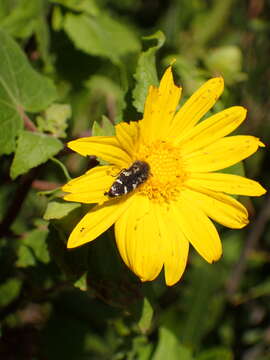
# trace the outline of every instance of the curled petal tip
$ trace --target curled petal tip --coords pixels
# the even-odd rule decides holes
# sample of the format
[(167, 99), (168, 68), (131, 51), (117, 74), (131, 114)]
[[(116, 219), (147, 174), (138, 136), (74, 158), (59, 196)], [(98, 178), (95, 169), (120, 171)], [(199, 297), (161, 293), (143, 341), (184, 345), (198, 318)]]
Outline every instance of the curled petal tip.
[(172, 60), (170, 62), (170, 67), (172, 67), (176, 62), (176, 58), (172, 58)]
[(262, 147), (266, 147), (266, 146), (263, 142), (259, 140), (259, 146)]

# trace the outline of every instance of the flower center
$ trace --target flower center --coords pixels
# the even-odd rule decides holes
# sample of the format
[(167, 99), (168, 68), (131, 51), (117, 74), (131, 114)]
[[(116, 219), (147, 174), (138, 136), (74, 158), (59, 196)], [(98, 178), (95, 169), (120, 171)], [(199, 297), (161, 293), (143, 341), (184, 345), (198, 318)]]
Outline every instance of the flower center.
[(158, 141), (147, 145), (142, 145), (136, 155), (136, 159), (144, 161), (148, 163), (150, 167), (150, 175), (146, 182), (141, 185), (138, 189), (139, 192), (149, 197), (149, 199), (161, 202), (168, 202), (177, 198), (180, 192), (187, 175), (184, 170), (180, 152), (180, 148), (172, 146), (169, 142)]

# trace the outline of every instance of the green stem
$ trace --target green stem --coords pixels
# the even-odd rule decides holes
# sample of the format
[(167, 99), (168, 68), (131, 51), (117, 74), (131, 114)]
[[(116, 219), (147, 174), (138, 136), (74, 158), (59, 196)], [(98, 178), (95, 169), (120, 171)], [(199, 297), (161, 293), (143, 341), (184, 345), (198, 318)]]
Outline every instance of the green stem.
[(59, 165), (61, 168), (65, 176), (68, 181), (71, 180), (71, 176), (69, 175), (68, 171), (63, 163), (56, 158), (54, 157), (49, 158), (55, 163)]

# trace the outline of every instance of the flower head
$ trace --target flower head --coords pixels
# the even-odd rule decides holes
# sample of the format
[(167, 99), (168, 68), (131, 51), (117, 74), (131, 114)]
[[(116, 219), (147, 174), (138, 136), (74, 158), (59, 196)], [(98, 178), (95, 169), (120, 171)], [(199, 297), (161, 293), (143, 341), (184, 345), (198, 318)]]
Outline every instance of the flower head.
[[(174, 84), (170, 66), (164, 73), (159, 87), (150, 86), (146, 101), (143, 119), (137, 122), (121, 123), (115, 126), (116, 136), (100, 136), (83, 138), (67, 143), (70, 148), (82, 155), (95, 155), (106, 161), (108, 165), (95, 167), (83, 175), (68, 182), (62, 189), (67, 193), (65, 200), (97, 204), (75, 227), (68, 240), (68, 247), (73, 248), (93, 240), (114, 224), (116, 242), (123, 261), (142, 281), (148, 281), (156, 278), (164, 266), (166, 285), (173, 285), (181, 278), (186, 266), (190, 243), (204, 259), (210, 263), (218, 260), (222, 253), (222, 246), (217, 230), (210, 219), (231, 228), (241, 228), (248, 224), (248, 213), (244, 206), (231, 195), (261, 196), (266, 190), (257, 182), (240, 176), (217, 172), (234, 164), (252, 155), (262, 144), (258, 138), (251, 136), (227, 136), (243, 122), (246, 116), (246, 111), (243, 107), (235, 106), (224, 110), (199, 123), (199, 121), (215, 103), (223, 91), (223, 80), (220, 76), (209, 80), (194, 93), (178, 111), (176, 110), (181, 94), (181, 89)], [(133, 178), (132, 166), (135, 162), (148, 163), (149, 172), (138, 185)], [(107, 195), (117, 179), (120, 185), (136, 183), (131, 191), (126, 188), (123, 194)], [(123, 173), (123, 169), (130, 170)]]

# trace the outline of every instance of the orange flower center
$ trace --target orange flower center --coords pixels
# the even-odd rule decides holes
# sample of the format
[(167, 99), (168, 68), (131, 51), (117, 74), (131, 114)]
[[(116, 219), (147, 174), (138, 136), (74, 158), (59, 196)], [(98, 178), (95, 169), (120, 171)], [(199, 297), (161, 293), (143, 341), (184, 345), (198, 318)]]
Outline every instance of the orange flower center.
[(162, 141), (157, 141), (151, 144), (143, 145), (142, 144), (139, 150), (135, 155), (136, 159), (144, 161), (148, 163), (150, 167), (150, 175), (146, 182), (138, 188), (138, 192), (149, 197), (149, 199), (161, 202), (168, 202), (177, 198), (186, 179), (187, 175), (184, 169), (179, 147), (175, 147), (169, 143)]

